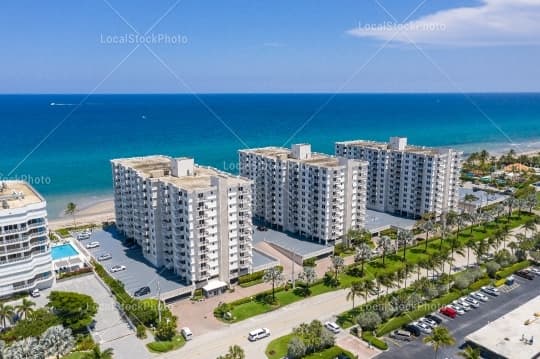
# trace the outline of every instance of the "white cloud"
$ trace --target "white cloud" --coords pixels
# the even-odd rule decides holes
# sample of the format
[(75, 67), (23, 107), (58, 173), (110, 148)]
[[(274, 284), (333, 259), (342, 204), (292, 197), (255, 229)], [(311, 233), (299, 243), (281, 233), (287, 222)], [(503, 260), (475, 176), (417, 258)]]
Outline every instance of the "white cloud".
[(540, 0), (484, 0), (478, 7), (463, 7), (440, 11), (405, 23), (399, 24), (391, 22), (380, 24), (360, 24), (357, 28), (346, 31), (351, 35), (366, 38), (374, 38), (379, 40), (406, 43), (414, 42), (420, 44), (462, 46), (532, 45), (540, 44)]

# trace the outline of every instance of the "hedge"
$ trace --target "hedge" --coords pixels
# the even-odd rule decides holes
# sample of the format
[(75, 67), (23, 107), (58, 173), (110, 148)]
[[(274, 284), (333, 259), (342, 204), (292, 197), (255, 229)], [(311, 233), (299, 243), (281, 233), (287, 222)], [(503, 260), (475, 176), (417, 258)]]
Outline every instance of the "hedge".
[(420, 305), (417, 309), (413, 311), (407, 312), (399, 316), (393, 318), (386, 322), (381, 324), (377, 330), (375, 334), (379, 337), (392, 331), (400, 328), (412, 321), (413, 321), (428, 314), (441, 307), (461, 297), (461, 293), (455, 291), (448, 293), (442, 297), (437, 298), (425, 303)]
[[(252, 272), (254, 273), (244, 275), (239, 277), (238, 280), (238, 284), (244, 284), (249, 282), (253, 282), (262, 279), (264, 275), (265, 271), (263, 269), (262, 271)], [(279, 267), (282, 271), (283, 270), (283, 266), (277, 266), (278, 269)]]
[(495, 287), (499, 287), (505, 284), (506, 282), (506, 278), (503, 278), (498, 280), (494, 283)]
[(530, 266), (530, 262), (527, 260), (524, 261), (516, 263), (511, 266), (497, 272), (496, 274), (496, 278), (498, 279), (502, 279), (507, 277), (511, 275), (517, 271), (520, 270), (524, 269)]
[(482, 288), (483, 286), (490, 285), (492, 281), (492, 279), (488, 278), (483, 278), (475, 282), (470, 285), (467, 291), (469, 292), (474, 291), (476, 291)]
[(362, 331), (362, 335), (361, 336), (363, 340), (377, 348), (381, 350), (387, 350), (388, 346), (386, 342), (374, 336), (372, 332), (370, 331)]

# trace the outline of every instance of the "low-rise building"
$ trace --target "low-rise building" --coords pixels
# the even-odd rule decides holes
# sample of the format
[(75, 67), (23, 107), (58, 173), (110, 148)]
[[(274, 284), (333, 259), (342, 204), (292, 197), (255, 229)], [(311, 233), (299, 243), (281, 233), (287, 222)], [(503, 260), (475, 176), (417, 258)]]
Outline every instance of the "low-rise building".
[(0, 185), (0, 298), (20, 292), (29, 292), (35, 289), (43, 289), (51, 286), (54, 279), (52, 272), (52, 262), (48, 231), (46, 202), (42, 196), (26, 182), (18, 181), (2, 181)]
[(365, 199), (367, 166), (367, 162), (331, 156), (312, 152), (310, 144), (296, 144), (290, 149), (278, 147), (270, 147), (239, 150), (240, 174), (253, 180), (253, 215), (259, 220), (276, 229), (299, 234), (300, 236), (326, 244), (332, 244), (340, 241), (349, 229), (363, 229), (365, 218)]
[(134, 240), (142, 249), (145, 258), (157, 267), (165, 267), (175, 272), (183, 282), (201, 287), (212, 280), (227, 283), (251, 270), (252, 258), (251, 184), (249, 180), (222, 172), (213, 168), (195, 165), (194, 160), (190, 158), (173, 158), (165, 156), (148, 156), (112, 160), (115, 198), (116, 225), (125, 236)]

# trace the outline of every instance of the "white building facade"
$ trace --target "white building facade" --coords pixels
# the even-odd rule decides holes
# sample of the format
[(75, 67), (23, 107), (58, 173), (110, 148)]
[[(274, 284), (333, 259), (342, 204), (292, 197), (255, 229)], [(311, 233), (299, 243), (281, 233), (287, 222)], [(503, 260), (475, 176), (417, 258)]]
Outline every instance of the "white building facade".
[(367, 162), (341, 158), (311, 152), (310, 144), (296, 144), (290, 149), (275, 147), (239, 150), (240, 175), (253, 180), (253, 215), (259, 220), (279, 230), (296, 233), (303, 237), (326, 244), (340, 242), (349, 229), (362, 229), (365, 223)]
[(116, 226), (125, 236), (134, 240), (142, 249), (144, 256), (157, 267), (166, 267), (176, 273), (184, 283), (200, 286), (214, 279), (227, 283), (241, 275), (250, 272), (252, 264), (251, 185), (249, 180), (222, 172), (212, 168), (195, 165), (192, 158), (174, 158), (163, 156), (149, 156), (143, 157), (112, 160), (115, 197)]
[(427, 213), (432, 213), (438, 216), (449, 211), (457, 211), (459, 199), (459, 183), (462, 153), (451, 149), (438, 149), (407, 145), (407, 138), (399, 137), (391, 137), (389, 143), (359, 140), (355, 141), (339, 142), (335, 143), (335, 152), (337, 156), (368, 161), (369, 165), (367, 185), (367, 208), (375, 210), (412, 218), (417, 218)]
[(5, 181), (0, 183), (0, 297), (5, 297), (20, 292), (29, 292), (35, 289), (44, 289), (50, 287), (53, 281), (52, 260), (48, 232), (46, 201), (28, 183), (20, 181)]

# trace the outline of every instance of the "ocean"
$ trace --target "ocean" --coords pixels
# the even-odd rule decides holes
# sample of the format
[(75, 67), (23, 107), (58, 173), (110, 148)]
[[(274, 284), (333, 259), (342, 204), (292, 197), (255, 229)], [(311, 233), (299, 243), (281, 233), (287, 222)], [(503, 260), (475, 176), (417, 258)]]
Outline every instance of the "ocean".
[(88, 203), (112, 196), (111, 172), (109, 160), (113, 158), (157, 154), (194, 157), (198, 163), (213, 166), (229, 172), (237, 172), (237, 150), (245, 147), (288, 146), (292, 143), (311, 143), (314, 151), (332, 153), (334, 141), (358, 139), (386, 140), (391, 136), (407, 136), (411, 144), (430, 146), (455, 147), (468, 152), (485, 148), (490, 149), (513, 148), (517, 151), (540, 147), (540, 94), (472, 94), (465, 96), (458, 94), (342, 94), (334, 96), (326, 94), (210, 94), (195, 96), (183, 95), (91, 95), (79, 106), (85, 95), (0, 95), (1, 140), (0, 145), (0, 178), (26, 179), (47, 198), (51, 218), (58, 217), (67, 202)]

